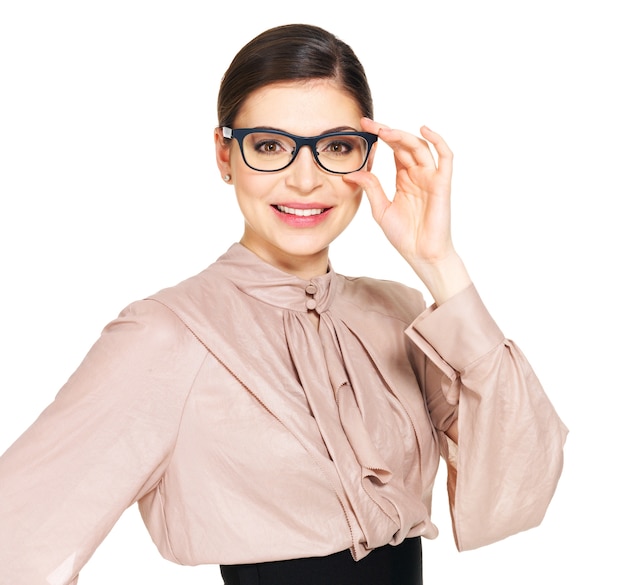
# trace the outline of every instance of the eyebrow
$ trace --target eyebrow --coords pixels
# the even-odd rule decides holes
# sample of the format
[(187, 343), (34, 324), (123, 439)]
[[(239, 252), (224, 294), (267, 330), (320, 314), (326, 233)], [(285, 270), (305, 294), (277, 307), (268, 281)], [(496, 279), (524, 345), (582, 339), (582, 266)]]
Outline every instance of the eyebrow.
[[(358, 132), (359, 130), (349, 126), (340, 126), (334, 128), (328, 129), (318, 134), (319, 136), (331, 133), (340, 132)], [(260, 130), (265, 130), (274, 131), (285, 132), (289, 134), (294, 134), (283, 129), (270, 126), (258, 126), (257, 128)], [(300, 136), (295, 134), (293, 136)]]

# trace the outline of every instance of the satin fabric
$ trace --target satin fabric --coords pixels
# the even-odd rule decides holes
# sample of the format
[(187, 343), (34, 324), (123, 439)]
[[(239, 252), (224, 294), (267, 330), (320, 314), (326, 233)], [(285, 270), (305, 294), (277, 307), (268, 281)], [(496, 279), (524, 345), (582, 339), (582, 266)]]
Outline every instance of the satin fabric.
[[(377, 547), (416, 536), (436, 537), (437, 530), (430, 517), (430, 502), (440, 454), (446, 459), (453, 525), (458, 550), (476, 548), (539, 524), (554, 492), (562, 467), (562, 448), (567, 432), (521, 351), (498, 330), (472, 285), (439, 307), (426, 308), (420, 293), (400, 284), (328, 273), (308, 281), (280, 272), (237, 243), (225, 255), (199, 275), (129, 306), (111, 323), (50, 406), (0, 459), (0, 584), (15, 585), (64, 585), (75, 581), (79, 571), (123, 511), (136, 501), (152, 538), (163, 556), (180, 564), (240, 564), (329, 555), (348, 548), (358, 561)], [(458, 445), (444, 435), (454, 420), (459, 425)], [(317, 329), (307, 316), (311, 310), (320, 315)]]

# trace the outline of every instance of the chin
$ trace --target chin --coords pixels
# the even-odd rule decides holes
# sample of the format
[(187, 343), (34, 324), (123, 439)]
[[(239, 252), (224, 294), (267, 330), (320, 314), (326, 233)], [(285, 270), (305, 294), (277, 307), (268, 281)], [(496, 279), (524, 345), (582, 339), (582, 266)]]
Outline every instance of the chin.
[(322, 244), (315, 244), (303, 242), (302, 243), (295, 245), (293, 243), (282, 246), (277, 246), (283, 253), (287, 255), (304, 259), (310, 257), (315, 257), (321, 254), (326, 254), (329, 248), (330, 242)]

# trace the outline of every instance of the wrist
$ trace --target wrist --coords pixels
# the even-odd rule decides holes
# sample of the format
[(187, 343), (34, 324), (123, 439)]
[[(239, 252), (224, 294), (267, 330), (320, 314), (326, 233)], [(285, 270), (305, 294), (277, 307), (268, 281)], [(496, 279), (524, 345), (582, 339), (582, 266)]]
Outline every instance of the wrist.
[(409, 261), (409, 263), (420, 279), (428, 289), (434, 301), (437, 305), (441, 305), (447, 300), (468, 287), (472, 282), (465, 266), (460, 257), (454, 251), (445, 257), (436, 261)]

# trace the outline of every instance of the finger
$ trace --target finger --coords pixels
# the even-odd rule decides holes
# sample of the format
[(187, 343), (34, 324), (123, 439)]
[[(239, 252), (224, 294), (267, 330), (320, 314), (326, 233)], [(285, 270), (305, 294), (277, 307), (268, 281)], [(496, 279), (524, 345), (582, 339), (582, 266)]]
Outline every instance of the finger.
[(437, 166), (443, 172), (450, 175), (452, 171), (453, 153), (443, 138), (438, 134), (426, 126), (422, 126), (420, 130), (422, 136), (432, 144), (436, 151), (438, 159)]
[(390, 128), (385, 125), (366, 117), (361, 117), (361, 126), (363, 131), (372, 133), (378, 135), (379, 131), (385, 128)]
[(385, 212), (391, 203), (384, 192), (378, 178), (372, 173), (368, 171), (358, 171), (343, 176), (344, 181), (356, 184), (362, 188), (365, 192), (371, 207), (373, 216), (376, 221), (380, 223)]
[(430, 147), (427, 141), (410, 133), (395, 129), (385, 130), (384, 128), (379, 135), (380, 139), (392, 148), (396, 160), (404, 167), (409, 168), (416, 165), (422, 167), (436, 169), (436, 160)]
[(435, 167), (435, 159), (426, 140), (407, 132), (391, 128), (387, 126), (366, 118), (362, 118), (361, 122), (363, 130), (377, 134), (381, 140), (391, 147), (398, 162), (405, 167), (410, 167), (416, 165), (431, 167)]

